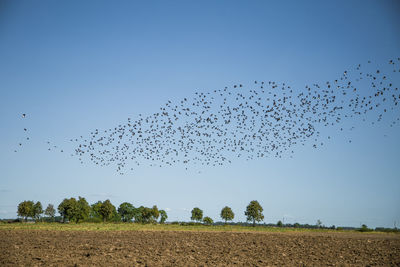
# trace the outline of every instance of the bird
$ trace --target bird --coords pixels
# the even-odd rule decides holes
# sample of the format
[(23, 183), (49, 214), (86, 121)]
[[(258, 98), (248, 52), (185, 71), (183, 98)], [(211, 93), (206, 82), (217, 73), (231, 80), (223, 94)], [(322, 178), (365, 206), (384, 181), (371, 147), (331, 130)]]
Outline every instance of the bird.
[[(381, 122), (384, 117), (394, 118), (391, 127), (398, 121), (400, 96), (397, 83), (399, 72), (384, 71), (388, 68), (397, 69), (400, 62), (392, 59), (385, 63), (385, 67), (377, 69), (371, 64), (360, 63), (343, 71), (340, 75), (322, 83), (315, 82), (298, 89), (286, 82), (256, 80), (248, 83), (237, 83), (208, 91), (198, 89), (194, 94), (175, 101), (168, 99), (153, 113), (129, 117), (124, 122), (105, 129), (94, 129), (85, 136), (81, 135), (67, 140), (74, 145), (74, 151), (70, 154), (78, 158), (81, 164), (88, 161), (100, 167), (113, 166), (118, 174), (124, 174), (127, 170), (134, 171), (136, 166), (146, 163), (152, 167), (163, 167), (181, 164), (186, 171), (190, 166), (202, 168), (227, 165), (237, 158), (247, 160), (271, 157), (279, 158), (292, 157), (298, 146), (309, 146), (313, 149), (318, 149), (333, 139), (333, 135), (322, 136), (323, 127), (336, 127), (338, 133), (346, 134), (356, 126), (345, 127), (344, 121), (348, 123), (368, 118), (370, 123)], [(64, 147), (52, 145), (47, 141), (48, 149), (51, 153), (66, 151)]]

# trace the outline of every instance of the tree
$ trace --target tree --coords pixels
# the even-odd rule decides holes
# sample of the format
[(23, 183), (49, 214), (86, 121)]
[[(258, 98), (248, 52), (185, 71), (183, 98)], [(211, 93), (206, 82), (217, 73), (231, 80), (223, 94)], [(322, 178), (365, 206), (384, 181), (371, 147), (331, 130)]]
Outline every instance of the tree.
[(151, 218), (152, 222), (156, 222), (160, 215), (159, 211), (156, 205), (155, 204), (152, 208), (151, 214), (152, 214)]
[(283, 227), (283, 225), (282, 221), (279, 220), (277, 223), (278, 228), (279, 227)]
[(144, 207), (142, 206), (139, 207), (135, 209), (134, 208), (133, 216), (135, 220), (136, 223), (143, 223), (143, 217), (142, 215)]
[(317, 228), (321, 228), (322, 224), (321, 220), (318, 219), (316, 224)]
[(118, 208), (118, 214), (121, 216), (122, 220), (122, 221), (127, 222), (131, 221), (134, 216), (134, 211), (135, 209), (133, 205), (127, 202), (124, 202), (123, 204), (122, 202)]
[(77, 202), (76, 203), (76, 207), (74, 210), (73, 218), (76, 222), (77, 223), (82, 220), (86, 220), (89, 216), (90, 211), (90, 207), (88, 203), (85, 198), (79, 196), (79, 198)]
[(114, 206), (113, 212), (111, 218), (110, 222), (111, 221), (116, 222), (121, 222), (122, 219), (119, 213), (118, 213), (116, 208)]
[(227, 206), (226, 206), (221, 210), (221, 214), (220, 215), (223, 220), (225, 220), (225, 223), (227, 223), (227, 221), (230, 221), (234, 219), (234, 214), (231, 208)]
[(144, 223), (150, 223), (148, 222), (152, 221), (154, 214), (154, 210), (150, 208), (146, 207), (142, 207), (141, 212), (141, 222)]
[(78, 207), (76, 199), (72, 197), (73, 198), (68, 199), (64, 199), (60, 204), (59, 203), (58, 210), (60, 214), (63, 218), (63, 222), (67, 221), (65, 220), (72, 221), (74, 220), (77, 213), (77, 209)]
[(168, 218), (167, 214), (165, 210), (159, 210), (160, 218), (160, 224), (163, 224), (166, 220)]
[(115, 209), (115, 205), (114, 207), (111, 202), (108, 199), (104, 201), (101, 206), (99, 212), (104, 222), (112, 218), (113, 213)]
[(362, 224), (361, 228), (359, 228), (359, 231), (362, 232), (367, 232), (374, 231), (372, 229), (368, 228), (366, 224)]
[(89, 215), (91, 219), (92, 218), (101, 219), (100, 209), (102, 205), (102, 202), (100, 201), (97, 202), (91, 205), (90, 211)]
[(206, 218), (205, 216), (203, 220), (204, 224), (209, 225), (213, 224), (213, 222), (212, 218), (211, 218), (207, 216)]
[(32, 201), (22, 201), (18, 206), (17, 212), (18, 216), (26, 218), (25, 219), (26, 222), (27, 220), (27, 218), (30, 217), (34, 218), (34, 202)]
[(54, 208), (54, 207), (52, 204), (48, 204), (47, 208), (45, 209), (44, 214), (52, 219), (53, 222), (54, 220), (54, 219), (56, 211)]
[(33, 209), (33, 217), (37, 220), (39, 220), (40, 219), (40, 215), (44, 212), (43, 211), (42, 205), (40, 201), (39, 201), (35, 203)]
[(196, 207), (194, 208), (193, 208), (191, 212), (192, 216), (191, 215), (191, 220), (194, 220), (200, 222), (202, 220), (203, 216), (203, 212), (200, 208)]
[(65, 222), (66, 218), (67, 220), (68, 206), (68, 199), (65, 198), (58, 206), (58, 208), (57, 206), (58, 211), (62, 217), (62, 221)]
[(250, 202), (246, 209), (245, 214), (247, 217), (247, 221), (253, 221), (253, 226), (255, 226), (256, 221), (258, 222), (263, 220), (264, 219), (264, 215), (262, 213), (263, 209), (259, 203), (258, 201), (254, 200)]
[(145, 223), (156, 222), (157, 218), (160, 216), (160, 212), (157, 207), (158, 206), (153, 206), (153, 208), (143, 207), (145, 206), (140, 206), (139, 208), (135, 209), (133, 213), (134, 213), (133, 217), (135, 218), (135, 222), (140, 223)]

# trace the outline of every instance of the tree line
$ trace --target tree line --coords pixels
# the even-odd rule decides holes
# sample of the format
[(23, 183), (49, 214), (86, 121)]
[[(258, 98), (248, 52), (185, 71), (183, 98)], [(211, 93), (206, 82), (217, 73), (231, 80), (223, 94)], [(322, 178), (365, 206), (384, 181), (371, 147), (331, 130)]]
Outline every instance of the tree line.
[[(85, 198), (79, 196), (77, 200), (73, 197), (64, 199), (58, 206), (57, 209), (62, 218), (62, 222), (73, 222), (77, 223), (85, 221), (94, 222), (102, 221), (107, 222), (111, 221), (115, 222), (120, 221), (124, 222), (149, 223), (163, 223), (167, 220), (168, 216), (165, 210), (159, 210), (155, 204), (152, 208), (141, 206), (136, 208), (130, 203), (124, 202), (119, 205), (118, 209), (112, 204), (110, 200), (99, 201), (91, 205), (87, 202)], [(44, 211), (40, 201), (34, 203), (34, 201), (24, 201), (18, 204), (17, 212), (18, 216), (22, 217), (27, 221), (29, 217), (35, 220), (40, 220), (43, 214), (52, 221), (54, 221), (56, 212), (55, 206), (50, 203)], [(253, 227), (258, 222), (264, 219), (262, 206), (255, 199), (248, 204), (245, 213), (247, 220), (253, 223)], [(200, 208), (196, 207), (191, 210), (191, 220), (208, 225), (214, 224), (213, 218), (207, 216), (203, 217), (203, 212)], [(233, 220), (235, 215), (230, 207), (226, 206), (221, 210), (220, 216), (226, 223)]]
[[(168, 217), (165, 210), (159, 210), (155, 204), (152, 208), (142, 206), (135, 208), (131, 203), (125, 202), (120, 204), (118, 208), (113, 205), (110, 200), (99, 201), (91, 205), (89, 205), (85, 198), (81, 197), (76, 198), (65, 199), (58, 205), (57, 209), (61, 216), (57, 217), (62, 222), (118, 222), (153, 223), (165, 223)], [(225, 222), (214, 222), (212, 218), (208, 216), (203, 217), (203, 210), (197, 207), (192, 209), (190, 219), (195, 222), (186, 223), (184, 222), (171, 222), (171, 224), (190, 225), (194, 225), (202, 223), (206, 225), (215, 225), (226, 224), (248, 226), (249, 224), (253, 226), (264, 219), (263, 209), (257, 200), (253, 200), (248, 205), (244, 213), (248, 223), (231, 223), (235, 216), (231, 208), (226, 206), (220, 211), (220, 217)], [(29, 218), (38, 221), (44, 218), (48, 221), (55, 221), (56, 208), (50, 203), (44, 211), (40, 201), (23, 201), (18, 205), (17, 212), (18, 216), (23, 218), (26, 222)], [(336, 227), (333, 225), (330, 227), (322, 225), (322, 222), (318, 219), (315, 225), (303, 224), (296, 223), (292, 224), (283, 224), (280, 220), (275, 224), (262, 224), (264, 226), (317, 229), (357, 230), (363, 232), (373, 231), (375, 230), (369, 228), (364, 223), (360, 228), (352, 227)], [(377, 227), (375, 231), (388, 232), (400, 232), (396, 226), (393, 228), (387, 228)]]
[[(263, 210), (262, 206), (260, 205), (258, 201), (254, 200), (249, 203), (249, 204), (246, 208), (245, 213), (247, 220), (253, 223), (253, 226), (255, 226), (256, 222), (262, 221), (264, 219), (264, 215), (262, 214)], [(210, 225), (214, 223), (212, 219), (213, 218), (211, 218), (207, 216), (203, 218), (203, 212), (200, 208), (196, 207), (192, 209), (191, 214), (191, 220), (199, 222), (202, 222), (207, 225)], [(227, 206), (225, 206), (221, 211), (220, 216), (225, 222), (226, 223), (233, 220), (235, 215), (231, 208)]]
[[(151, 208), (142, 206), (135, 208), (131, 203), (125, 202), (119, 205), (118, 209), (113, 205), (109, 199), (103, 201), (99, 201), (91, 205), (87, 202), (85, 198), (79, 196), (77, 200), (74, 197), (66, 198), (58, 205), (57, 209), (62, 218), (62, 222), (73, 222), (77, 223), (85, 221), (88, 222), (111, 222), (109, 221), (115, 222), (119, 221), (128, 222), (133, 220), (139, 223), (164, 223), (168, 217), (166, 211), (158, 209), (156, 205)], [(35, 203), (32, 201), (23, 201), (18, 205), (17, 212), (18, 216), (23, 217), (26, 222), (29, 217), (35, 220), (41, 219), (43, 214), (51, 221), (55, 221), (56, 208), (50, 203), (44, 211), (40, 201)]]

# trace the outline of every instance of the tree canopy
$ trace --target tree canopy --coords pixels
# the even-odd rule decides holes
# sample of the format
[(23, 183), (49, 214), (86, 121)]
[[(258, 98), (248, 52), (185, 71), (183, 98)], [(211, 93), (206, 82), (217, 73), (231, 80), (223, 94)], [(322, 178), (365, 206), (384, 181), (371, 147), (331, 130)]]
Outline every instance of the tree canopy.
[(127, 202), (122, 202), (118, 208), (118, 213), (121, 217), (122, 221), (127, 222), (131, 221), (133, 219), (135, 212), (135, 208), (132, 204)]
[(152, 216), (151, 215), (152, 219), (152, 222), (156, 222), (160, 215), (158, 208), (155, 204), (152, 208), (151, 214)]
[(101, 205), (99, 211), (100, 215), (105, 223), (106, 221), (110, 220), (113, 216), (115, 212), (116, 214), (116, 209), (114, 205), (113, 205), (109, 199), (106, 199)]
[[(128, 222), (133, 220), (137, 223), (157, 223), (158, 219), (160, 223), (164, 223), (168, 217), (166, 211), (158, 209), (157, 205), (153, 205), (151, 208), (142, 206), (135, 208), (131, 203), (125, 202), (119, 204), (118, 211), (109, 199), (103, 201), (98, 201), (90, 206), (84, 197), (79, 196), (78, 199), (73, 197), (64, 199), (57, 207), (63, 222), (74, 222), (78, 223), (84, 221), (99, 222), (114, 221), (118, 222), (119, 221)], [(27, 218), (39, 219), (41, 214), (43, 213), (54, 221), (56, 210), (52, 204), (48, 204), (47, 208), (43, 211), (42, 205), (39, 201), (35, 203), (32, 201), (24, 201), (19, 204), (17, 210), (18, 216), (22, 217), (27, 221)]]
[(26, 218), (25, 219), (26, 222), (28, 217), (34, 218), (34, 202), (32, 201), (22, 201), (18, 206), (17, 212), (18, 216)]
[(228, 221), (230, 221), (234, 219), (234, 214), (231, 208), (227, 206), (226, 206), (221, 210), (221, 214), (220, 215), (223, 220), (225, 220), (225, 224)]
[(40, 215), (44, 212), (43, 211), (42, 205), (40, 201), (39, 201), (35, 203), (33, 207), (33, 216), (36, 220), (40, 219)]
[(44, 212), (45, 215), (51, 218), (54, 218), (55, 216), (56, 211), (53, 205), (54, 204), (48, 204), (48, 205)]
[(90, 207), (88, 203), (85, 198), (79, 196), (78, 201), (74, 198), (66, 199), (63, 200), (58, 207), (58, 210), (62, 217), (63, 217), (63, 221), (65, 222), (65, 220), (74, 221), (77, 223), (80, 221), (87, 219), (89, 216), (90, 211)]
[(63, 218), (63, 222), (65, 222), (67, 220), (72, 220), (74, 212), (75, 212), (74, 210), (76, 207), (76, 199), (74, 198), (67, 199), (67, 198), (60, 203), (58, 207), (58, 211)]
[(100, 208), (102, 204), (102, 202), (100, 201), (97, 202), (91, 205), (90, 213), (89, 214), (90, 218), (96, 218), (101, 219)]
[(245, 214), (247, 217), (247, 221), (253, 221), (253, 226), (255, 226), (255, 223), (263, 220), (264, 219), (264, 215), (262, 214), (263, 210), (263, 209), (259, 203), (258, 201), (254, 200), (250, 202), (246, 209)]
[(207, 216), (203, 219), (204, 224), (208, 225), (212, 225), (213, 223), (213, 222), (212, 218), (211, 218)]
[(29, 217), (36, 220), (40, 219), (40, 216), (43, 212), (43, 210), (41, 202), (39, 201), (35, 203), (32, 201), (24, 201), (18, 204), (17, 212), (18, 216), (23, 217), (26, 222)]
[(74, 218), (77, 224), (80, 221), (85, 220), (89, 217), (90, 209), (90, 207), (88, 203), (85, 198), (79, 196), (79, 198), (77, 202), (76, 203), (77, 207), (76, 208), (76, 213), (74, 214)]
[(203, 212), (200, 208), (196, 207), (192, 209), (191, 214), (192, 214), (191, 219), (192, 220), (200, 222), (202, 220), (203, 216)]
[(158, 221), (162, 224), (165, 223), (166, 219), (168, 218), (167, 214), (165, 210), (159, 210), (160, 216), (160, 221)]

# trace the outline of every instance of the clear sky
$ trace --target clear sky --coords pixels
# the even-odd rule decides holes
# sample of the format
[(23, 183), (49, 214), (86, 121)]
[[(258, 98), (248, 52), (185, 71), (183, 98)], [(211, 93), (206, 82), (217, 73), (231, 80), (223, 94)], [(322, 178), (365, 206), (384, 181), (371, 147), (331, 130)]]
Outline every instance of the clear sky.
[[(359, 226), (364, 223), (371, 227), (400, 225), (400, 126), (390, 127), (383, 122), (376, 126), (359, 121), (354, 131), (345, 133), (332, 129), (320, 129), (334, 138), (317, 150), (311, 146), (297, 147), (293, 158), (268, 158), (246, 161), (239, 159), (221, 167), (205, 167), (186, 171), (182, 165), (159, 168), (141, 165), (132, 173), (120, 176), (112, 167), (98, 167), (89, 162), (82, 164), (69, 154), (47, 151), (46, 141), (68, 148), (68, 139), (82, 135), (87, 136), (93, 130), (114, 127), (127, 119), (156, 112), (168, 100), (177, 101), (198, 91), (209, 91), (238, 83), (249, 84), (256, 80), (272, 80), (286, 83), (299, 88), (307, 84), (335, 79), (345, 70), (370, 60), (381, 64), (400, 56), (400, 1), (148, 1), (2, 1), (0, 7), (0, 218), (15, 218), (18, 203), (24, 200), (41, 201), (44, 207), (49, 203), (57, 205), (66, 197), (84, 196), (91, 203), (109, 198), (116, 206), (127, 200), (135, 206), (155, 204), (168, 211), (169, 220), (190, 220), (190, 209), (198, 205), (206, 215), (218, 221), (221, 208), (228, 204), (235, 213), (235, 221), (245, 221), (244, 211), (247, 204), (256, 198), (264, 208), (265, 222), (312, 223), (320, 219), (324, 225)], [(18, 153), (13, 152), (25, 135), (24, 127), (29, 129), (30, 139)], [(21, 113), (28, 116), (22, 121)], [(353, 141), (348, 143), (349, 133)]]

